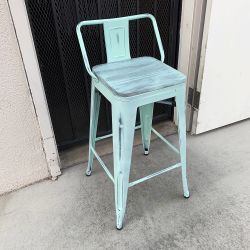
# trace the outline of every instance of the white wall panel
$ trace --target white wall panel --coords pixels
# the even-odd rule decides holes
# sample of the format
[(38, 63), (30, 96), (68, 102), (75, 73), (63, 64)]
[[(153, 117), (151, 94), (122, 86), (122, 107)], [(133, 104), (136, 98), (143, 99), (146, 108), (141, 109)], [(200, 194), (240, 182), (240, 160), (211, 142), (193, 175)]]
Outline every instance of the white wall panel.
[(212, 1), (211, 15), (207, 33), (208, 33), (207, 40), (204, 38), (203, 45), (204, 68), (201, 69), (199, 79), (201, 83), (197, 85), (201, 88), (200, 105), (197, 115), (197, 120), (196, 129), (192, 129), (194, 133), (200, 133), (226, 125), (250, 117), (250, 0), (241, 0), (237, 1), (231, 0), (220, 0), (218, 1)]

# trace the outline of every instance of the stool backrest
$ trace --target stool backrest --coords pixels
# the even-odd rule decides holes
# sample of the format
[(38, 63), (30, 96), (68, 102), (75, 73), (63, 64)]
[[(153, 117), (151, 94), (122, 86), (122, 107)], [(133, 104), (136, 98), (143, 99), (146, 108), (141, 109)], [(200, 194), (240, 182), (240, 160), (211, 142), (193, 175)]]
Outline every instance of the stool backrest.
[(76, 29), (77, 34), (82, 54), (85, 66), (87, 70), (91, 77), (96, 78), (96, 77), (92, 71), (89, 62), (84, 41), (81, 30), (81, 26), (98, 25), (102, 24), (104, 29), (105, 42), (107, 57), (107, 63), (114, 62), (129, 59), (131, 58), (130, 54), (129, 35), (129, 21), (141, 19), (145, 18), (149, 18), (152, 22), (157, 41), (161, 57), (161, 61), (164, 62), (165, 56), (157, 24), (154, 16), (150, 14), (139, 14), (141, 15), (136, 15), (117, 18), (108, 19), (90, 20), (80, 22), (77, 26)]

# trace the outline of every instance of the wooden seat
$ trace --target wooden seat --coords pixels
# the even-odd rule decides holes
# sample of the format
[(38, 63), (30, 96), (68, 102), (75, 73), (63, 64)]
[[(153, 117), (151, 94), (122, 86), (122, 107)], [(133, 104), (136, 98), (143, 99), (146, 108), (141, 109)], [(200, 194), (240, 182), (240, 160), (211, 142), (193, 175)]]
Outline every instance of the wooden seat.
[(93, 71), (98, 78), (100, 82), (106, 85), (115, 95), (127, 97), (145, 93), (171, 86), (178, 84), (183, 84), (186, 77), (180, 72), (156, 59), (152, 57), (140, 57), (127, 60), (117, 62), (109, 63), (98, 65), (93, 67)]

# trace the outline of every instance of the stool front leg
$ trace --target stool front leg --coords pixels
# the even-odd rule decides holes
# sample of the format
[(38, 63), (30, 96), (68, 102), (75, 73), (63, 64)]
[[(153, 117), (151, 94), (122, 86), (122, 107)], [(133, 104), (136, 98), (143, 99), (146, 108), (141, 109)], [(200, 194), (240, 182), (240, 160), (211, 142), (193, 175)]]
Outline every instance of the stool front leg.
[(185, 198), (189, 198), (189, 194), (187, 178), (186, 173), (186, 125), (185, 106), (185, 84), (183, 88), (177, 93), (176, 98), (176, 103), (178, 119), (179, 142), (180, 148), (181, 165), (182, 173), (182, 180), (184, 196)]
[(113, 146), (114, 168), (114, 176), (115, 196), (116, 218), (116, 223), (117, 229), (122, 229), (123, 225), (123, 221), (125, 213), (129, 182), (129, 178), (131, 163), (133, 146), (136, 115), (137, 108), (132, 107), (127, 104), (118, 103), (120, 104), (112, 105), (112, 116), (113, 138)]

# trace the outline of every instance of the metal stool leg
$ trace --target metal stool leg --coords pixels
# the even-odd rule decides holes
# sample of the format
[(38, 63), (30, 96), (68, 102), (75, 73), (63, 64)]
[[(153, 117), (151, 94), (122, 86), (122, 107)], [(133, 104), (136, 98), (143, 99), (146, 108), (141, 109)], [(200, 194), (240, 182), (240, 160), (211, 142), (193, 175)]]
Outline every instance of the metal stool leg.
[(127, 197), (129, 182), (129, 178), (131, 162), (133, 145), (136, 114), (137, 109), (126, 104), (117, 104), (112, 106), (112, 116), (113, 138), (113, 143), (114, 165), (114, 176), (115, 196), (116, 218), (116, 223), (117, 229), (122, 229), (123, 225), (124, 213), (125, 215)]
[(139, 107), (140, 111), (141, 129), (142, 141), (144, 150), (144, 154), (146, 155), (150, 154), (149, 153), (150, 142), (151, 136), (152, 120), (153, 114), (154, 103), (150, 104), (149, 104)]
[(88, 166), (86, 171), (86, 175), (89, 176), (90, 176), (92, 171), (92, 167), (94, 155), (92, 149), (93, 148), (95, 148), (95, 144), (97, 129), (99, 112), (101, 97), (100, 93), (98, 92), (93, 83), (92, 82), (91, 93), (91, 100), (90, 119), (90, 123), (89, 142), (89, 151)]
[(178, 118), (178, 124), (179, 138), (180, 152), (182, 172), (182, 180), (184, 196), (185, 198), (189, 198), (189, 193), (187, 180), (186, 171), (186, 125), (185, 106), (185, 85), (181, 90), (177, 92), (176, 99), (176, 103)]

